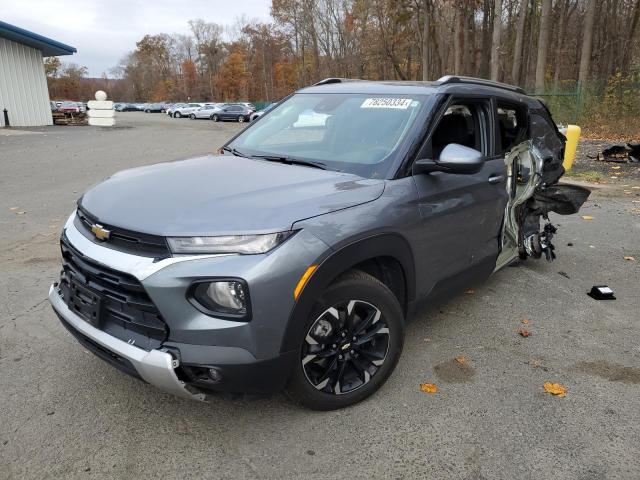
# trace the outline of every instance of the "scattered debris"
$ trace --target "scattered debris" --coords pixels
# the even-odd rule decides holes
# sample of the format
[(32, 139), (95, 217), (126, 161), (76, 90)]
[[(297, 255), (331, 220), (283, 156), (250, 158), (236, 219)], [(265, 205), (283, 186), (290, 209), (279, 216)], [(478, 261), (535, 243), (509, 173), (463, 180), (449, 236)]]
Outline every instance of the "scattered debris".
[(624, 256), (623, 259), (627, 261), (631, 261), (634, 262), (636, 261), (635, 257), (631, 256)]
[(591, 290), (588, 294), (590, 297), (596, 300), (615, 300), (616, 298), (612, 289), (605, 285), (601, 285), (597, 286), (593, 286)]
[(590, 221), (594, 219), (594, 217), (590, 215), (583, 215), (581, 218), (584, 220)]
[(610, 147), (606, 148), (597, 154), (596, 159), (603, 162), (626, 163), (631, 162), (636, 163), (640, 162), (640, 144), (627, 143), (626, 145), (613, 145)]
[(570, 242), (566, 244), (568, 245), (566, 246), (571, 247), (575, 245), (571, 242)]
[(523, 319), (522, 322), (522, 324), (529, 324), (530, 321), (527, 319)]
[(88, 118), (86, 114), (82, 112), (78, 113), (64, 112), (52, 112), (53, 121), (55, 125), (88, 125)]
[(474, 294), (475, 293), (474, 289), (469, 289), (464, 292), (464, 293), (470, 295)]
[(423, 383), (425, 384), (420, 384), (420, 388), (422, 392), (427, 393), (431, 393), (431, 394), (435, 393), (439, 390), (438, 389), (436, 385), (431, 383)]
[(459, 356), (454, 359), (460, 364), (463, 365), (467, 363), (467, 359), (463, 356)]
[(522, 337), (526, 338), (532, 335), (531, 334), (528, 330), (527, 330), (523, 328), (519, 328), (521, 329), (518, 329), (518, 335), (519, 333)]
[(545, 382), (544, 385), (544, 391), (558, 397), (562, 398), (566, 396), (566, 388), (561, 385), (558, 383)]
[(570, 277), (566, 272), (562, 271), (558, 271), (558, 274), (568, 279), (570, 279)]

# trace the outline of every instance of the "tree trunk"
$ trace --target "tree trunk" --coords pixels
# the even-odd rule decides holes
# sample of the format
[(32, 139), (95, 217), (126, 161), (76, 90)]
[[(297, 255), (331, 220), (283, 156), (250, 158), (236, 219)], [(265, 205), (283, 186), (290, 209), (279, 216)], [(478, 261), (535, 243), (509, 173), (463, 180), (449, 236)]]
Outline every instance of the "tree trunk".
[(431, 13), (430, 4), (430, 0), (424, 0), (423, 4), (424, 14), (423, 30), (422, 45), (422, 81), (429, 81), (429, 69), (430, 61), (429, 48), (430, 26), (430, 19)]
[(486, 79), (489, 75), (491, 45), (492, 27), (493, 26), (491, 13), (492, 11), (492, 0), (484, 0), (483, 9), (482, 32), (482, 36), (479, 71), (479, 76)]
[(462, 5), (458, 2), (456, 10), (454, 22), (455, 22), (453, 43), (454, 47), (454, 75), (461, 75), (462, 65), (462, 57), (463, 51), (462, 40), (463, 18)]
[(596, 0), (588, 0), (583, 33), (583, 37), (580, 61), (578, 80), (581, 89), (583, 84), (588, 78), (589, 74), (592, 49), (593, 30), (596, 6)]
[(624, 41), (624, 49), (623, 58), (621, 66), (621, 70), (624, 75), (628, 74), (630, 65), (631, 57), (631, 49), (633, 41), (640, 17), (640, 0), (637, 0), (635, 4), (634, 11), (630, 27)]
[(519, 84), (520, 80), (520, 73), (522, 65), (523, 44), (528, 5), (528, 0), (522, 0), (518, 20), (515, 43), (513, 62), (511, 76), (511, 81), (515, 84)]
[(562, 53), (564, 50), (564, 41), (565, 23), (567, 19), (567, 8), (568, 10), (567, 0), (561, 0), (559, 7), (560, 11), (560, 14), (558, 26), (558, 35), (556, 45), (554, 68), (554, 78), (553, 85), (554, 91), (558, 91), (562, 64)]
[(549, 39), (551, 28), (551, 18), (552, 0), (542, 0), (541, 17), (538, 44), (538, 49), (535, 80), (535, 89), (536, 93), (541, 93), (544, 91), (545, 83), (545, 78), (547, 58), (547, 54), (549, 43)]
[(499, 79), (500, 56), (502, 17), (502, 0), (495, 0), (494, 8), (493, 31), (491, 54), (491, 80), (498, 81)]

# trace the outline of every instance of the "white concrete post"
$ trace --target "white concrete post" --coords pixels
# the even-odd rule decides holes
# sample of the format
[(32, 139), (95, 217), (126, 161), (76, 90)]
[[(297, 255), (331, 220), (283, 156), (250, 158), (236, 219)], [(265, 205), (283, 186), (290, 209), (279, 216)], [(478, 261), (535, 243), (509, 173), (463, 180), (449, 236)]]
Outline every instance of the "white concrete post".
[(96, 126), (115, 126), (115, 116), (113, 104), (113, 101), (107, 101), (107, 95), (104, 91), (100, 90), (95, 93), (95, 101), (89, 101), (88, 104), (88, 118), (89, 125)]

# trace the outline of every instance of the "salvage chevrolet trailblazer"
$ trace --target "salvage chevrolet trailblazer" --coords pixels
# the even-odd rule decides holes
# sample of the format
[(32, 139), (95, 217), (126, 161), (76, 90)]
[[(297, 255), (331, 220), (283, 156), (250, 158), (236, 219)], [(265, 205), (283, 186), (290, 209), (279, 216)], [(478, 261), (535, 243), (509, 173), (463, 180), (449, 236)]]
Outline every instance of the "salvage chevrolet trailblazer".
[(392, 373), (401, 355), (405, 323), (420, 302), (466, 288), (518, 259), (555, 256), (552, 240), (556, 229), (548, 220), (548, 213), (575, 214), (590, 192), (557, 182), (563, 173), (564, 140), (543, 103), (512, 86), (470, 78), (448, 76), (434, 82), (378, 82), (329, 79), (296, 92), (230, 140), (217, 154), (119, 172), (82, 195), (61, 236), (62, 268), (60, 280), (50, 288), (49, 298), (61, 322), (83, 346), (114, 366), (161, 389), (183, 397), (203, 399), (208, 391), (271, 392), (285, 389), (302, 404), (313, 409), (336, 409), (358, 402), (374, 393)]

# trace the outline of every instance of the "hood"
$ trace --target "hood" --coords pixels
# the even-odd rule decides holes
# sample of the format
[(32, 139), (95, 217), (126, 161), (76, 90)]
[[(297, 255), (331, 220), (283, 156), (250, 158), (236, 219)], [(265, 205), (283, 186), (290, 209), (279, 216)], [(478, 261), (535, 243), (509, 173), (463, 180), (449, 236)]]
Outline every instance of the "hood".
[(82, 207), (104, 224), (149, 234), (169, 236), (219, 235), (245, 233), (263, 233), (288, 230), (297, 221), (375, 200), (384, 191), (384, 180), (366, 179), (350, 174), (234, 156), (211, 155), (187, 160), (164, 163), (121, 171), (89, 190), (81, 200)]

